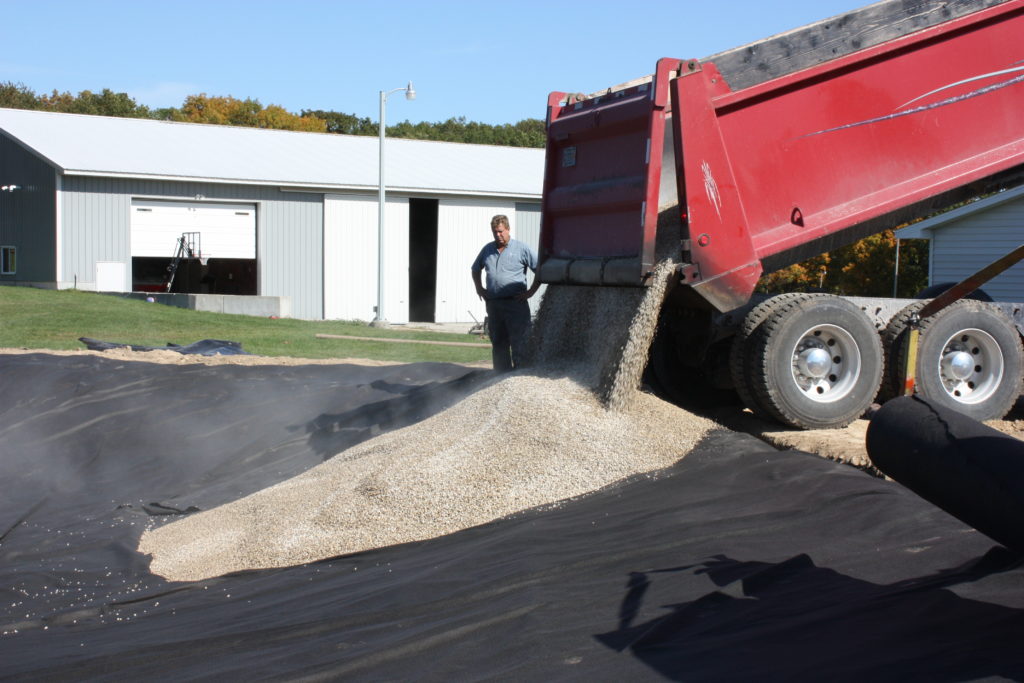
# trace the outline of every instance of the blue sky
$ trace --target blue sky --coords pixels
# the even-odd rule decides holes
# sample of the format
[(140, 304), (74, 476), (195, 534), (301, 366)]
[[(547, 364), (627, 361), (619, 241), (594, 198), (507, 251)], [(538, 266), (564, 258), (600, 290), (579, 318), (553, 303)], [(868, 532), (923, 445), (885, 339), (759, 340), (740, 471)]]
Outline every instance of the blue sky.
[(627, 1), (465, 2), (456, 0), (369, 2), (314, 0), (203, 0), (0, 0), (0, 81), (20, 82), (38, 93), (110, 89), (128, 94), (149, 107), (180, 106), (186, 95), (201, 93), (258, 99), (263, 105), (278, 104), (290, 111), (325, 109), (378, 118), (378, 93), (413, 82), (418, 98), (410, 103), (397, 94), (388, 99), (387, 121), (441, 121), (454, 116), (495, 124), (543, 117), (547, 93), (553, 90), (591, 92), (650, 73), (659, 57), (702, 57), (863, 6), (868, 0), (720, 0), (713, 2), (642, 0)]

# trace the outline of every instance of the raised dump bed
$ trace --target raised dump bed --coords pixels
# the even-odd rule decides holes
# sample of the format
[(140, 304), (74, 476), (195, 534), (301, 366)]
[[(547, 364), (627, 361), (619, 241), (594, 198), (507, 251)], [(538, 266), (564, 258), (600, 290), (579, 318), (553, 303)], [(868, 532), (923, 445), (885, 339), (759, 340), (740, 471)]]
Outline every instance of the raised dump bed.
[[(814, 295), (793, 296), (752, 309), (732, 341), (713, 323), (720, 315), (749, 307), (756, 282), (764, 274), (997, 188), (1020, 184), (1024, 168), (1024, 1), (908, 2), (890, 0), (706, 59), (660, 59), (653, 75), (590, 95), (551, 93), (548, 104), (548, 136), (542, 216), (540, 280), (550, 284), (632, 287), (648, 285), (656, 263), (669, 258), (679, 263), (658, 333), (674, 358), (658, 364), (667, 383), (692, 384), (693, 372), (678, 368), (709, 368), (724, 357), (735, 385), (750, 407), (794, 426), (838, 427), (858, 417), (875, 397), (882, 380), (885, 350), (864, 310), (841, 297)], [(941, 378), (964, 385), (953, 402), (984, 420), (1004, 413), (1007, 391), (967, 392), (969, 384), (1020, 384), (1019, 339), (1013, 349), (997, 342), (981, 344), (980, 375)], [(942, 373), (942, 358), (924, 359), (926, 372), (934, 362)]]

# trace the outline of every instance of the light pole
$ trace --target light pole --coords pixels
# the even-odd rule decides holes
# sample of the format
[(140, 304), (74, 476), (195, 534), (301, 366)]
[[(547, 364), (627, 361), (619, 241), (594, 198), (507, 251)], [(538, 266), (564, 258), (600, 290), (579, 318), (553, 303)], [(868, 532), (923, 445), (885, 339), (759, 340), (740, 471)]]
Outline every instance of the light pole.
[(379, 128), (379, 177), (378, 200), (378, 271), (377, 302), (375, 318), (371, 324), (386, 324), (383, 306), (384, 274), (384, 241), (385, 219), (385, 163), (386, 101), (388, 96), (396, 92), (405, 91), (406, 100), (414, 100), (416, 95), (411, 80), (405, 88), (398, 88), (388, 91), (379, 91), (380, 103)]

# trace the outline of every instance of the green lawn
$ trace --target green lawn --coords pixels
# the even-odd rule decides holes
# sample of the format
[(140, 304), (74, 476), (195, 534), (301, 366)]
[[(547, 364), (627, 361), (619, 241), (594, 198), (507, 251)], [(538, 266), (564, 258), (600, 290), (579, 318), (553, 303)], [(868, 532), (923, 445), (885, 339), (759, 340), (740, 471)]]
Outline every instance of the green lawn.
[(317, 338), (317, 334), (485, 343), (486, 339), (468, 335), (397, 329), (379, 329), (357, 322), (280, 319), (193, 311), (110, 295), (70, 290), (46, 290), (27, 287), (0, 286), (0, 348), (68, 350), (87, 348), (77, 338), (84, 337), (113, 342), (162, 347), (168, 343), (186, 344), (205, 339), (229, 340), (241, 343), (246, 351), (257, 355), (311, 358), (362, 358), (403, 362), (438, 361), (463, 363), (490, 360), (489, 346), (465, 347)]

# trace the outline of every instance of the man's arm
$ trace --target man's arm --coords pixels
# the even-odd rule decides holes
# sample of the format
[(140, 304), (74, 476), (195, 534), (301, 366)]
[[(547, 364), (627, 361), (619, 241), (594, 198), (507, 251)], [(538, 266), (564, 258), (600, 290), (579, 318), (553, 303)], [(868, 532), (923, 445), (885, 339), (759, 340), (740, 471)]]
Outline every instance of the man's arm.
[(474, 285), (476, 292), (482, 301), (485, 297), (486, 292), (481, 282), (480, 274), (481, 276), (482, 271), (478, 270), (472, 270), (472, 276)]
[(532, 248), (527, 245), (525, 250), (524, 267), (534, 272), (534, 280), (532, 285), (524, 292), (518, 295), (516, 299), (523, 300), (527, 300), (533, 296), (541, 285), (541, 283), (536, 273), (538, 264), (536, 255)]

